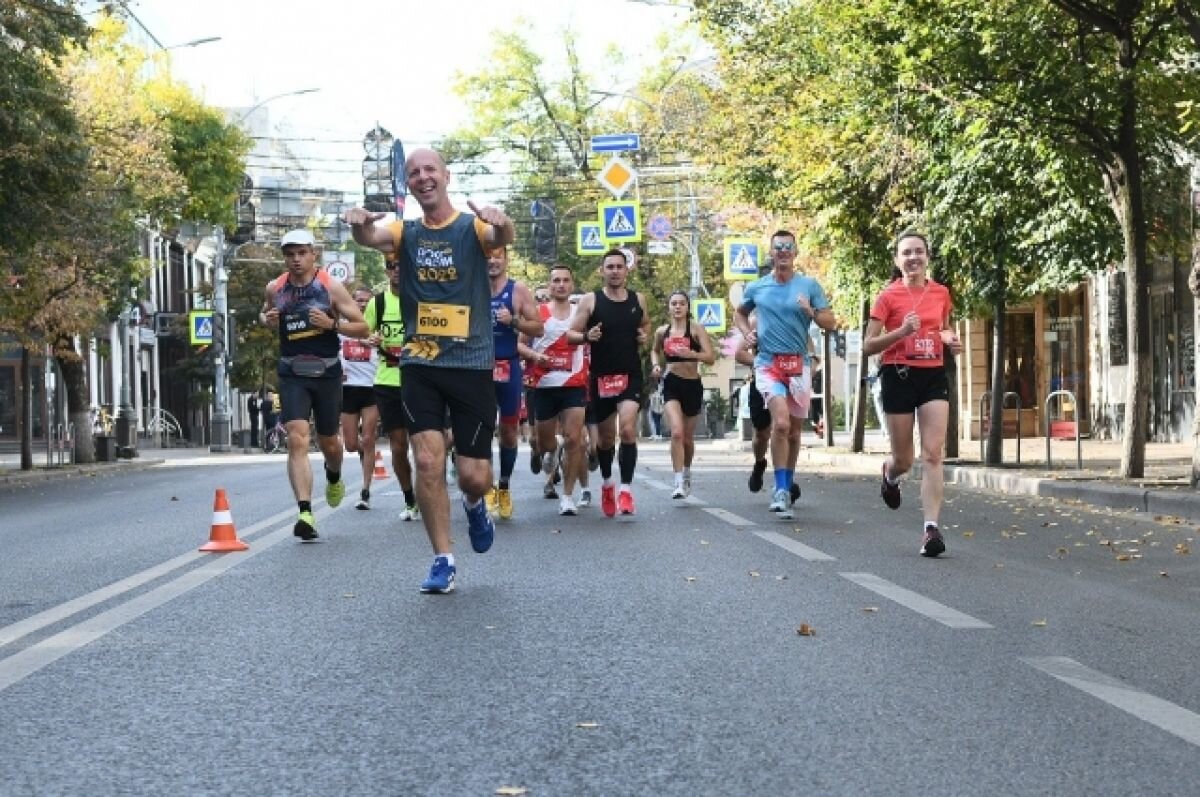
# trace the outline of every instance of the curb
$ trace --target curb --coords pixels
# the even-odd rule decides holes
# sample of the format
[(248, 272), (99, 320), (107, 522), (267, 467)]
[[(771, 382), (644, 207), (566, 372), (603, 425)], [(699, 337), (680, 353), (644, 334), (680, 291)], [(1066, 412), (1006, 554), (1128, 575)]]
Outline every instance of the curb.
[(125, 461), (113, 463), (92, 463), (81, 465), (71, 465), (53, 468), (39, 467), (29, 471), (0, 472), (0, 485), (13, 485), (32, 484), (91, 476), (110, 475), (148, 470), (164, 463), (164, 459), (140, 459), (136, 461)]

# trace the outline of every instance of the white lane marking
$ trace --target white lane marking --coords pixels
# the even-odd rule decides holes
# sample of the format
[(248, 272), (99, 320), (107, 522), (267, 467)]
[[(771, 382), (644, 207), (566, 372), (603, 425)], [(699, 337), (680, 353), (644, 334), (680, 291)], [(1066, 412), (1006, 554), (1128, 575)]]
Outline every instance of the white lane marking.
[(673, 485), (639, 474), (635, 477), (651, 488), (661, 491), (669, 491), (673, 490)]
[(752, 532), (760, 538), (799, 556), (807, 561), (836, 561), (836, 558), (777, 532), (765, 531)]
[[(0, 629), (0, 648), (27, 635), (152, 581), (172, 571), (213, 554), (191, 551), (34, 615)], [(292, 516), (294, 509), (288, 509), (275, 514), (240, 531), (239, 536), (245, 537)]]
[[(248, 551), (218, 555), (206, 564), (188, 571), (170, 581), (36, 643), (0, 661), (0, 692), (56, 661), (200, 585), (207, 582), (292, 536), (290, 524), (257, 539)], [(314, 511), (314, 517), (319, 519), (335, 512), (327, 507), (320, 511)]]
[(1194, 745), (1200, 746), (1200, 715), (1177, 705), (1132, 687), (1116, 679), (1091, 669), (1068, 657), (1021, 657), (1022, 661), (1062, 682), (1074, 687)]
[(871, 573), (854, 573), (842, 572), (841, 576), (879, 595), (951, 628), (960, 629), (990, 629), (994, 627), (989, 624), (897, 585)]
[(706, 507), (702, 510), (732, 525), (739, 527), (746, 527), (758, 525), (754, 522), (746, 519), (724, 509), (716, 507)]

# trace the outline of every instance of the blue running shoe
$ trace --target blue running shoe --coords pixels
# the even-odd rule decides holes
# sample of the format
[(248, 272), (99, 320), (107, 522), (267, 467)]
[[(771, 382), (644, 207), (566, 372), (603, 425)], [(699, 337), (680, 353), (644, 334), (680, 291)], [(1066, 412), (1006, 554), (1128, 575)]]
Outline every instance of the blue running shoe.
[(483, 553), (489, 550), (493, 542), (494, 536), (494, 524), (487, 510), (486, 502), (481, 500), (474, 509), (468, 507), (464, 496), (463, 505), (469, 524), (468, 530), (473, 550), (477, 553)]
[(420, 584), (420, 592), (430, 594), (446, 594), (452, 592), (455, 587), (455, 581), (456, 567), (450, 563), (446, 556), (436, 556), (430, 570), (429, 576)]

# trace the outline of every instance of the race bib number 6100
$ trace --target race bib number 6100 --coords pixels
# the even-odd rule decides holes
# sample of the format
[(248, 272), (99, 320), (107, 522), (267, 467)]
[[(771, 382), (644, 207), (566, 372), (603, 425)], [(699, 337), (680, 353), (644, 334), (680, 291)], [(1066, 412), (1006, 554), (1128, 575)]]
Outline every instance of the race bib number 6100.
[(422, 302), (418, 304), (417, 323), (417, 334), (424, 336), (467, 338), (469, 334), (469, 324), (470, 308), (462, 305), (439, 304)]

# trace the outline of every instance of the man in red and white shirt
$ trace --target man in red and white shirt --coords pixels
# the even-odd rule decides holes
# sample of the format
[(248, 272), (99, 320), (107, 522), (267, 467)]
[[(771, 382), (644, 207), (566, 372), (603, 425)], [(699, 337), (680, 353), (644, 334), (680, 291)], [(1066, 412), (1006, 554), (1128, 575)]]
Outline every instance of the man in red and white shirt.
[(587, 399), (588, 370), (584, 346), (569, 344), (567, 336), (575, 310), (569, 299), (574, 289), (573, 274), (567, 266), (555, 265), (551, 270), (549, 280), (550, 301), (537, 307), (544, 326), (543, 335), (532, 339), (523, 335), (519, 350), (528, 363), (530, 381), (533, 386), (533, 410), (539, 451), (553, 452), (557, 446), (556, 434), (561, 430), (563, 437), (562, 469), (563, 473), (563, 491), (560, 503), (560, 515), (575, 515), (574, 489), (584, 465), (583, 428)]

